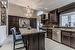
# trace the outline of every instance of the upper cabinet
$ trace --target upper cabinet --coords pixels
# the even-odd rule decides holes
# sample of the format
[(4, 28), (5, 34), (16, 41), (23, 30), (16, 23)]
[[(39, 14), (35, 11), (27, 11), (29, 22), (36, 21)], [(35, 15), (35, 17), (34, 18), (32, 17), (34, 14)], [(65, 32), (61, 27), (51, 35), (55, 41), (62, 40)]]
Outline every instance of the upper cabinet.
[(51, 23), (58, 23), (58, 10), (52, 10), (54, 11), (50, 11), (49, 14), (49, 19)]
[(47, 15), (43, 14), (41, 16), (41, 23), (44, 24), (45, 24), (46, 20), (46, 18), (45, 20), (46, 16)]
[(42, 14), (41, 17), (41, 23), (42, 23), (46, 26), (53, 27), (53, 25), (54, 25), (58, 26), (59, 24), (59, 20), (58, 9), (51, 11), (50, 12), (46, 14)]

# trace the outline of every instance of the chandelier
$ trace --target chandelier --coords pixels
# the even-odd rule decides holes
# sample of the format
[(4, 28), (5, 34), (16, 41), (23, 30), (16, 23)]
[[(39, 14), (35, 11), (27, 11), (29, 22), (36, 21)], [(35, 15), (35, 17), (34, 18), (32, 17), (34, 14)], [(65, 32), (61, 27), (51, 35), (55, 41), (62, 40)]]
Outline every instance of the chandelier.
[(31, 9), (28, 5), (26, 8), (25, 6), (26, 13), (24, 13), (25, 16), (29, 18), (32, 17), (33, 13), (33, 9)]
[(3, 7), (7, 7), (7, 3), (9, 2), (2, 0), (1, 3), (5, 6)]

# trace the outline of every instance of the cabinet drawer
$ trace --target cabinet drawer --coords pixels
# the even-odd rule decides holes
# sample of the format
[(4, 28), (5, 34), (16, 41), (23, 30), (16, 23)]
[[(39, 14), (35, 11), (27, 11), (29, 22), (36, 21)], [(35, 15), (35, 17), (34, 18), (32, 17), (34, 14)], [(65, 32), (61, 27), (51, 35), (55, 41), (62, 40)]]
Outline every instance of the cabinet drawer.
[(48, 30), (47, 31), (47, 37), (51, 39), (52, 39), (52, 29)]
[(72, 32), (71, 34), (72, 35), (70, 36), (75, 38), (75, 32)]
[(66, 31), (62, 31), (62, 43), (66, 45), (70, 46), (70, 32)]
[(70, 32), (63, 31), (62, 34), (62, 35), (66, 36), (70, 36)]
[(70, 46), (70, 37), (64, 36), (62, 36), (62, 43), (66, 45)]
[(75, 48), (75, 32), (71, 32), (71, 40), (70, 41), (71, 47)]
[(71, 37), (70, 43), (71, 47), (75, 48), (75, 37)]

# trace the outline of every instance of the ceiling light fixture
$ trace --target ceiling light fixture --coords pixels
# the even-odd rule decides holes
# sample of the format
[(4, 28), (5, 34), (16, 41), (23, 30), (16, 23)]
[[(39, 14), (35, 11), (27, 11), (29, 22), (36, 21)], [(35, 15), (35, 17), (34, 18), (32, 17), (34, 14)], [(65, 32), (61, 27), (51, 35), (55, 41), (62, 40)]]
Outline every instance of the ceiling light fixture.
[(5, 1), (1, 1), (4, 6), (6, 7), (7, 6), (7, 2)]
[[(31, 5), (29, 5), (29, 3), (26, 4), (26, 7), (24, 9), (25, 10), (25, 13), (24, 14), (26, 17), (31, 18), (33, 14), (33, 9), (31, 8)], [(31, 2), (30, 2), (31, 3)]]
[(28, 5), (26, 8), (26, 17), (32, 17), (33, 11)]

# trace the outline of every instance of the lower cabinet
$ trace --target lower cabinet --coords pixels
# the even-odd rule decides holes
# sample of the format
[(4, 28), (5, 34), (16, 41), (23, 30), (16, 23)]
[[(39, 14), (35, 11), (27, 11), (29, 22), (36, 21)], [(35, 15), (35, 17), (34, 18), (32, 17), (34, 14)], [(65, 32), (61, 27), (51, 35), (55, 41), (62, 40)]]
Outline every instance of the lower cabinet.
[(52, 29), (47, 29), (47, 38), (52, 39)]
[(61, 31), (61, 43), (62, 43), (71, 47), (75, 48), (75, 32), (67, 31)]
[(71, 45), (74, 49), (75, 47), (75, 32), (72, 32), (71, 35), (71, 42), (70, 40), (71, 44)]
[(64, 31), (62, 31), (62, 41), (61, 42), (66, 45), (70, 46), (70, 32)]

